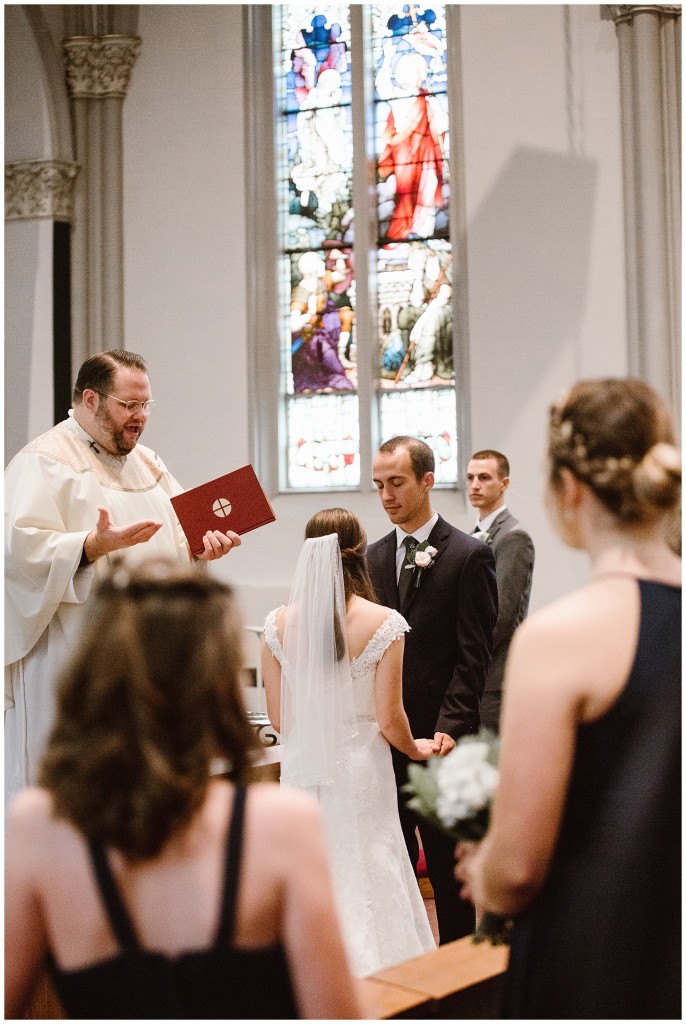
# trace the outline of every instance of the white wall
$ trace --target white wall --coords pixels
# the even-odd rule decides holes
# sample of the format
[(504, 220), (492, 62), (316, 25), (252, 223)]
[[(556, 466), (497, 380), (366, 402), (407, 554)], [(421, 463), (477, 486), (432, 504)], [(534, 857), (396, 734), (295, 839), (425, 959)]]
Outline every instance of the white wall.
[[(53, 330), (52, 307), (53, 227), (51, 219), (8, 222), (5, 227), (4, 247), (5, 315), (5, 463), (32, 438), (50, 428), (53, 423)], [(44, 74), (37, 46), (21, 5), (5, 5), (5, 35), (12, 40), (5, 53), (5, 163), (54, 158), (56, 154), (51, 134)]]
[(157, 449), (184, 485), (194, 486), (248, 461), (247, 437), (244, 170), (243, 76), (240, 5), (178, 5), (141, 5), (139, 24), (142, 46), (124, 106), (124, 142), (125, 326), (127, 346), (148, 358), (153, 392), (160, 404), (148, 426), (145, 440)]
[(570, 5), (567, 26), (563, 5), (462, 5), (462, 35), (472, 417), (472, 440), (475, 448), (494, 447), (508, 454), (513, 474), (507, 502), (533, 535), (537, 553), (531, 607), (536, 608), (577, 584), (586, 575), (585, 559), (559, 545), (543, 510), (545, 425), (548, 405), (576, 378), (627, 373), (624, 273), (624, 253), (618, 59), (614, 23), (600, 20), (597, 5)]

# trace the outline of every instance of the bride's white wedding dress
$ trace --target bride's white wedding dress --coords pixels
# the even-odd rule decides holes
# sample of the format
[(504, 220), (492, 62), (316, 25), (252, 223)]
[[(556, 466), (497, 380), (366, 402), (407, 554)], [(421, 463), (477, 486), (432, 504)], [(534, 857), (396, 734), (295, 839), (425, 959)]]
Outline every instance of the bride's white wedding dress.
[[(362, 977), (435, 948), (435, 943), (422, 898), (406, 848), (398, 816), (397, 795), (390, 746), (379, 730), (375, 715), (374, 682), (377, 665), (390, 644), (409, 629), (405, 619), (393, 609), (358, 657), (350, 661), (358, 733), (350, 740), (345, 764), (337, 764), (334, 784), (312, 789), (320, 804), (330, 851), (330, 858), (339, 915), (353, 973)], [(283, 670), (284, 657), (276, 626), (277, 609), (267, 615), (264, 638)], [(303, 871), (308, 858), (303, 850)], [(290, 783), (282, 773), (282, 783)]]

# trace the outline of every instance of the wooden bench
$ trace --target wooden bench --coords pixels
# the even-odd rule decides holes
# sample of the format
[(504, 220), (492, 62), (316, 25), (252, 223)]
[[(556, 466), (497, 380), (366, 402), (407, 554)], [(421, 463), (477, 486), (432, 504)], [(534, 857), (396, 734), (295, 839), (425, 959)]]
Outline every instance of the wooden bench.
[(276, 746), (263, 747), (260, 759), (252, 766), (250, 773), (250, 780), (258, 782), (265, 781), (279, 782), (280, 776), (281, 746)]
[(469, 936), (439, 947), (435, 950), (381, 971), (361, 981), (361, 997), (366, 1019), (430, 1018), (439, 1019), (499, 1019), (502, 1000), (504, 976), (508, 960), (509, 946), (492, 946), (488, 943), (474, 944)]

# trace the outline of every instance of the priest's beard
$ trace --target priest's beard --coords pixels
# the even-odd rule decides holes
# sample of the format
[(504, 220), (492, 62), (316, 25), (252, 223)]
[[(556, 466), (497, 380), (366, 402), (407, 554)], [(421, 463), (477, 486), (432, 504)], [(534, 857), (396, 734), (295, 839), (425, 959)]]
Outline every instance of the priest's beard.
[(131, 439), (126, 437), (123, 427), (118, 429), (116, 423), (107, 410), (105, 404), (101, 403), (95, 413), (96, 422), (106, 440), (102, 442), (108, 450), (119, 456), (127, 456), (136, 445), (143, 431), (142, 425), (137, 436)]

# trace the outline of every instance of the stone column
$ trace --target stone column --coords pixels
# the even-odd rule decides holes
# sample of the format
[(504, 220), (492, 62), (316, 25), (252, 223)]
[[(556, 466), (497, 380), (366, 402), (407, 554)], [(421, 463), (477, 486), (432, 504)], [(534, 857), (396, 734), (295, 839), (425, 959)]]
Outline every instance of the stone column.
[(648, 380), (670, 404), (678, 417), (680, 406), (681, 312), (680, 137), (680, 50), (681, 6), (672, 5), (610, 5), (602, 8), (602, 16), (615, 20), (619, 51), (627, 263), (627, 304), (630, 372)]
[(68, 238), (73, 217), (73, 194), (79, 166), (69, 159), (46, 158), (14, 161), (5, 165), (5, 376), (6, 382), (5, 463), (33, 437), (49, 429), (58, 418), (63, 418), (71, 384), (68, 333), (69, 284), (64, 284), (62, 273), (68, 274), (68, 258), (62, 261), (60, 245)]
[(76, 155), (84, 170), (75, 193), (72, 276), (73, 294), (73, 326), (72, 341), (73, 365), (77, 367), (90, 355), (107, 348), (124, 347), (123, 244), (123, 196), (122, 107), (141, 42), (138, 36), (108, 35), (102, 37), (72, 36), (63, 41), (66, 79), (72, 103)]
[(47, 159), (16, 162), (5, 165), (5, 221), (48, 219), (71, 223), (73, 216), (73, 191), (79, 165), (73, 162)]

